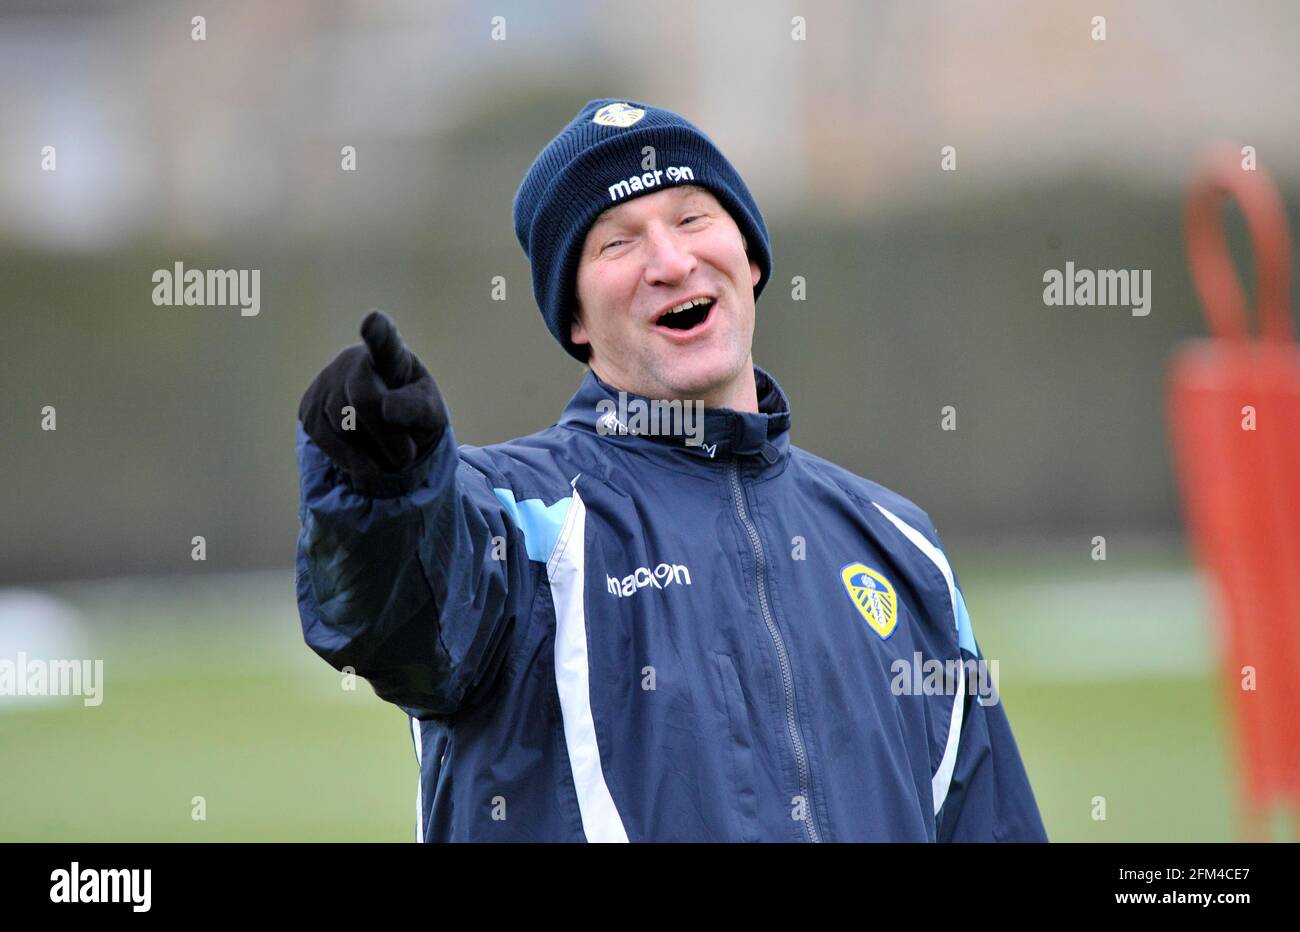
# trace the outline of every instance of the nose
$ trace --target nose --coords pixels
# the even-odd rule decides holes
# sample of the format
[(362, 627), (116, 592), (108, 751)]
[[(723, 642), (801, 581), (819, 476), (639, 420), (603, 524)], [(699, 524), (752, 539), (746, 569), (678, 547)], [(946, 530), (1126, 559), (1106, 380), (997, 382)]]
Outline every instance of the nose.
[(683, 238), (671, 228), (661, 224), (651, 224), (646, 233), (648, 252), (645, 270), (645, 280), (647, 284), (678, 284), (689, 276), (697, 264), (697, 260), (685, 243)]

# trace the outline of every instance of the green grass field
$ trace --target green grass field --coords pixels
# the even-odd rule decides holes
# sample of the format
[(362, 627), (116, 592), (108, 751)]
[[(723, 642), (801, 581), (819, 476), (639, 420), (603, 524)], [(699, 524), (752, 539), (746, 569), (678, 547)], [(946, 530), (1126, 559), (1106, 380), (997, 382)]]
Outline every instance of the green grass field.
[[(21, 702), (0, 697), (0, 740), (10, 764), (0, 787), (0, 840), (105, 841), (355, 840), (405, 841), (414, 839), (415, 765), (406, 719), (400, 711), (378, 700), (362, 680), (353, 692), (301, 643), (290, 573), (57, 587), (53, 594), (80, 614), (80, 627), (46, 633), (74, 656), (104, 658), (104, 703), (91, 709), (72, 697)], [(957, 564), (982, 652), (999, 663), (1000, 687), (1052, 841), (1234, 841), (1235, 788), (1227, 727), (1201, 584), (1180, 557), (1160, 554), (1105, 564), (1037, 554), (973, 557)], [(206, 820), (190, 818), (195, 796), (205, 799)], [(1106, 820), (1092, 819), (1095, 796), (1105, 797)]]

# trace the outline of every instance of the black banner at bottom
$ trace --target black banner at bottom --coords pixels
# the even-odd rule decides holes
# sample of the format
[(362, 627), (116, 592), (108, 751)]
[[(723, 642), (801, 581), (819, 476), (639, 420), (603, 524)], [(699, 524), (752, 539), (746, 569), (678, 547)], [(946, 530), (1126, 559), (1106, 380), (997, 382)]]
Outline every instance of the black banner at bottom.
[(708, 903), (725, 911), (746, 907), (759, 911), (811, 900), (823, 907), (906, 912), (919, 923), (931, 912), (939, 923), (955, 909), (992, 919), (1096, 912), (1185, 913), (1192, 910), (1224, 920), (1254, 906), (1277, 907), (1294, 902), (1293, 868), (1296, 849), (1289, 845), (1205, 844), (898, 845), (734, 846), (661, 844), (611, 848), (578, 845), (186, 844), (1, 844), (3, 900), (7, 918), (32, 911), (130, 919), (136, 917), (246, 918), (282, 908), (297, 918), (345, 919), (414, 911), (434, 922), (442, 912), (508, 912), (513, 907), (552, 916), (574, 897), (626, 898), (627, 918)]

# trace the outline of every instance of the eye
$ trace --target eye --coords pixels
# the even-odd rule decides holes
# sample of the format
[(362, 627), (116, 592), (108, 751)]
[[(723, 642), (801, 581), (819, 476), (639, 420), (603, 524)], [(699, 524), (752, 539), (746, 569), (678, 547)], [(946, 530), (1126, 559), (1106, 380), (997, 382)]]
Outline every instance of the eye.
[(600, 248), (602, 253), (608, 249), (612, 246), (620, 245), (626, 242), (625, 240), (612, 240)]
[(704, 215), (690, 215), (682, 220), (682, 224), (685, 224), (692, 220), (702, 219)]

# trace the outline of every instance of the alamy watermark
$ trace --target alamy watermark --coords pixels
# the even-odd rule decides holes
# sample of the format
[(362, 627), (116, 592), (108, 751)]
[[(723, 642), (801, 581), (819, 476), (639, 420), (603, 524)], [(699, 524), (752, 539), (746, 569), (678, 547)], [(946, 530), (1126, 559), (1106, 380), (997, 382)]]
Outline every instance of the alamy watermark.
[(914, 651), (910, 659), (898, 658), (891, 663), (890, 671), (894, 675), (890, 685), (891, 691), (895, 696), (912, 695), (934, 695), (953, 696), (960, 690), (977, 697), (981, 705), (994, 706), (1000, 702), (997, 687), (998, 661), (978, 658), (939, 660), (935, 658), (925, 659), (920, 651)]
[(619, 391), (617, 402), (610, 398), (601, 399), (596, 405), (598, 416), (596, 422), (597, 434), (624, 434), (657, 436), (683, 436), (686, 445), (703, 446), (705, 411), (703, 400), (684, 401), (679, 399), (669, 400), (629, 397), (626, 392)]
[(130, 903), (134, 912), (148, 912), (151, 907), (151, 869), (104, 869), (82, 868), (78, 861), (72, 861), (68, 869), (55, 869), (51, 874), (50, 900), (54, 903)]
[(82, 696), (84, 706), (99, 706), (103, 700), (103, 659), (45, 659), (29, 658), (25, 652), (19, 651), (13, 660), (6, 658), (0, 659), (0, 696)]
[(153, 305), (160, 306), (238, 306), (242, 317), (252, 317), (260, 314), (260, 269), (185, 269), (182, 262), (176, 261), (172, 269), (157, 269), (150, 278), (155, 285), (152, 295)]
[(1132, 316), (1147, 316), (1151, 309), (1151, 269), (1111, 270), (1076, 269), (1073, 261), (1066, 261), (1064, 270), (1048, 269), (1041, 278), (1044, 283), (1043, 300), (1046, 306), (1130, 306)]

